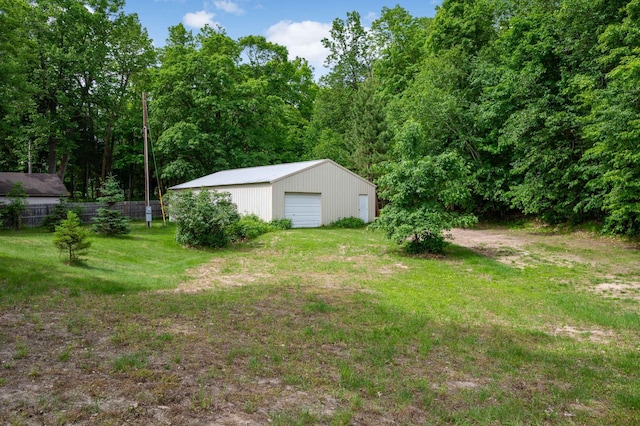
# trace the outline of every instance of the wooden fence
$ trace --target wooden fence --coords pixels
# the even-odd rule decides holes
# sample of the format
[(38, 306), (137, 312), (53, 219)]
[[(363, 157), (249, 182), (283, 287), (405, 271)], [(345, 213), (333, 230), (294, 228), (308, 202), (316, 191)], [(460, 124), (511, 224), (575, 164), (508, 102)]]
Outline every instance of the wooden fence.
[[(29, 227), (41, 226), (46, 216), (52, 212), (57, 204), (35, 204), (33, 205), (27, 205), (25, 210), (22, 215), (22, 225)], [(124, 202), (116, 203), (113, 208), (121, 211), (123, 215), (135, 220), (145, 220), (145, 214), (146, 208), (144, 201), (132, 201), (130, 202)], [(97, 210), (102, 206), (98, 203), (68, 203), (69, 208), (79, 206), (82, 210), (80, 217), (83, 222), (91, 222), (92, 218), (97, 216)], [(158, 200), (149, 202), (152, 208), (152, 218), (162, 218), (160, 202)]]

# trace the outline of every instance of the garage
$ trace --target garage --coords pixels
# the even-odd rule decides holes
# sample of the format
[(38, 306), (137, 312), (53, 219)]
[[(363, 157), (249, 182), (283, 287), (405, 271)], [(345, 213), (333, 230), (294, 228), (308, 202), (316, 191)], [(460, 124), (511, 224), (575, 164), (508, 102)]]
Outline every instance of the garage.
[(375, 218), (376, 187), (370, 182), (329, 159), (289, 163), (219, 171), (203, 177), (171, 187), (171, 191), (190, 190), (212, 190), (229, 193), (240, 214), (254, 214), (267, 222), (277, 219), (287, 218), (292, 220), (292, 226), (296, 228), (306, 228), (328, 225), (342, 218), (359, 217), (366, 222), (372, 222)]
[(321, 223), (321, 198), (320, 194), (290, 193), (285, 193), (285, 218), (291, 219), (293, 228), (301, 228), (318, 227)]

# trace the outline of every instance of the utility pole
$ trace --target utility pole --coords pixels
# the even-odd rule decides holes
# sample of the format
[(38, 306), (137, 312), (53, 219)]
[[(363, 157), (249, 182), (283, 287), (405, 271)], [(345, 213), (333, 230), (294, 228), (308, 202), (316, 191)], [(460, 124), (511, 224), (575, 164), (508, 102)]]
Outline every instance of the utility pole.
[(144, 91), (142, 94), (143, 118), (143, 129), (144, 151), (144, 164), (145, 186), (145, 209), (146, 227), (149, 228), (151, 227), (152, 215), (152, 209), (150, 205), (149, 184), (149, 175), (148, 152), (148, 118), (147, 109), (146, 94)]

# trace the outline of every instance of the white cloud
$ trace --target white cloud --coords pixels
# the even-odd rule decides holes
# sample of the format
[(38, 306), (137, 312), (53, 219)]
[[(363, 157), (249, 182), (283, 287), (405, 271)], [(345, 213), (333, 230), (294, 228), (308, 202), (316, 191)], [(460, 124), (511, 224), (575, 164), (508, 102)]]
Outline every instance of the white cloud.
[(324, 62), (329, 53), (328, 49), (323, 46), (321, 42), (322, 38), (328, 38), (330, 34), (331, 24), (312, 21), (295, 22), (289, 21), (281, 21), (276, 24), (271, 26), (266, 32), (268, 41), (287, 47), (291, 59), (298, 57), (305, 58), (316, 70), (316, 75), (324, 74), (323, 67)]
[(372, 23), (374, 21), (378, 19), (378, 14), (370, 11), (364, 18), (364, 22)]
[(207, 25), (211, 26), (211, 27), (215, 26), (215, 22), (213, 20), (215, 14), (207, 12), (203, 10), (193, 13), (187, 13), (183, 18), (183, 22), (186, 26), (199, 29)]
[(243, 15), (244, 11), (240, 6), (232, 1), (228, 0), (217, 0), (213, 2), (216, 9), (222, 10), (223, 12), (239, 15)]

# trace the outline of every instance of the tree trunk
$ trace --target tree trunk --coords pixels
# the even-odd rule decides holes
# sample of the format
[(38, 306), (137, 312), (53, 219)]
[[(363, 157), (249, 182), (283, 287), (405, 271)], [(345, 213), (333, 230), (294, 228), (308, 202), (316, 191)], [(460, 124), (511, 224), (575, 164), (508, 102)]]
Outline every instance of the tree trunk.
[(61, 163), (59, 168), (56, 174), (57, 174), (60, 179), (64, 181), (64, 179), (66, 172), (67, 167), (70, 159), (70, 155), (68, 154), (64, 154), (62, 160), (61, 158)]
[(102, 164), (101, 179), (103, 183), (106, 179), (107, 175), (111, 172), (112, 162), (112, 153), (111, 144), (112, 123), (110, 118), (107, 126), (104, 144)]
[(56, 149), (57, 145), (55, 137), (52, 135), (50, 135), (48, 141), (48, 174), (56, 174)]

